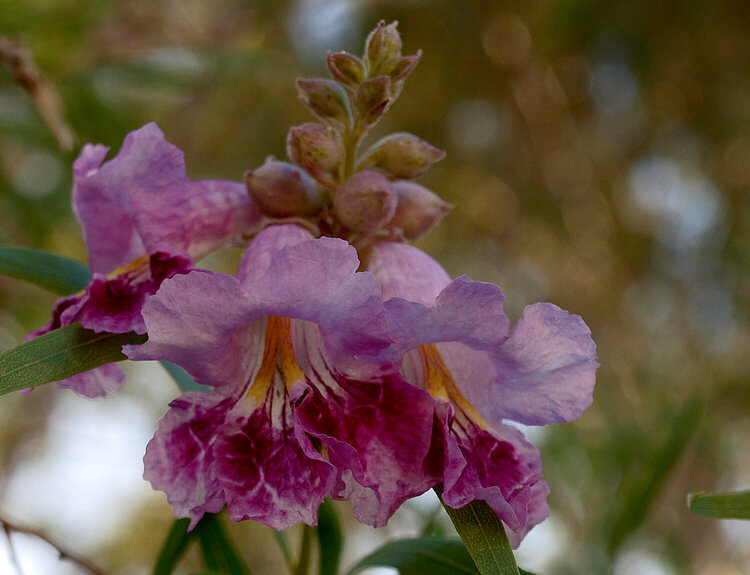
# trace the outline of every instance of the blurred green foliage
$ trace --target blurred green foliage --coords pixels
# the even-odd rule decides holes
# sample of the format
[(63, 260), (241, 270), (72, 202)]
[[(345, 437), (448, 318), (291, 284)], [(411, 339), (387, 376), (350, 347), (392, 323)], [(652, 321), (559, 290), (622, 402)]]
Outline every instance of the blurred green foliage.
[[(750, 484), (750, 464), (741, 449), (750, 443), (750, 39), (750, 13), (743, 2), (558, 0), (530, 3), (435, 0), (343, 2), (206, 0), (118, 1), (0, 0), (0, 33), (19, 36), (64, 104), (67, 122), (78, 138), (74, 152), (63, 152), (29, 97), (6, 68), (0, 70), (0, 243), (42, 247), (84, 261), (86, 251), (70, 208), (70, 166), (83, 142), (105, 143), (116, 152), (125, 134), (153, 119), (186, 154), (189, 176), (240, 179), (270, 153), (282, 158), (287, 128), (310, 119), (295, 95), (294, 77), (325, 76), (323, 58), (327, 49), (359, 52), (366, 32), (380, 19), (399, 20), (406, 54), (423, 48), (425, 55), (394, 108), (371, 138), (393, 130), (413, 132), (447, 151), (449, 156), (421, 181), (457, 208), (419, 244), (452, 272), (500, 284), (507, 297), (507, 311), (513, 320), (529, 302), (551, 301), (583, 317), (592, 328), (601, 363), (594, 405), (579, 422), (551, 427), (533, 435), (542, 451), (554, 517), (526, 563), (522, 546), (518, 563), (548, 575), (591, 573), (739, 573), (750, 560), (750, 544), (730, 524), (692, 515), (684, 504), (687, 491), (734, 491)], [(45, 323), (54, 298), (12, 279), (0, 278), (0, 350), (17, 344), (25, 333)], [(38, 422), (54, 394), (35, 393), (3, 416), (0, 453), (5, 477), (13, 472), (14, 455), (34, 434), (27, 422), (33, 409)], [(153, 546), (134, 546), (126, 540), (144, 535), (124, 528), (118, 545), (132, 550), (129, 561), (149, 565)], [(117, 553), (109, 553), (112, 570), (122, 568)], [(156, 525), (166, 533), (168, 508)]]

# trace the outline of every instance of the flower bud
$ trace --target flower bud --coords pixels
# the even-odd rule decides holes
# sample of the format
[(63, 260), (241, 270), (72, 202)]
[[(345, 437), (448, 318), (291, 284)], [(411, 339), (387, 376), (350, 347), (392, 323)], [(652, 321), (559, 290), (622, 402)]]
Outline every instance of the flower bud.
[(390, 89), (391, 81), (388, 76), (376, 76), (365, 81), (360, 85), (354, 98), (355, 104), (360, 117), (363, 123), (366, 127), (370, 127), (376, 123), (384, 114), (392, 101), (390, 97)]
[(392, 101), (396, 100), (400, 94), (406, 79), (414, 71), (422, 56), (422, 51), (420, 50), (414, 55), (402, 57), (394, 61), (384, 68), (383, 73), (387, 74), (391, 79), (390, 93)]
[(304, 169), (317, 180), (327, 187), (332, 188), (336, 185), (335, 175), (344, 159), (344, 150), (339, 133), (330, 128), (316, 123), (309, 123), (290, 128), (287, 138), (287, 154), (291, 161)]
[(326, 62), (329, 72), (334, 79), (349, 87), (353, 88), (359, 86), (365, 79), (364, 63), (357, 57), (345, 52), (338, 52), (332, 53), (328, 52)]
[(388, 224), (396, 211), (397, 203), (397, 198), (388, 179), (376, 172), (364, 171), (356, 174), (343, 183), (336, 191), (333, 198), (334, 208), (340, 222), (349, 229), (359, 232), (373, 232)]
[(341, 132), (351, 128), (353, 120), (348, 96), (345, 90), (336, 82), (326, 79), (317, 78), (313, 79), (297, 79), (298, 98), (319, 118)]
[(419, 238), (436, 225), (439, 220), (451, 210), (453, 206), (439, 198), (436, 194), (421, 185), (408, 181), (398, 181), (392, 183), (392, 189), (396, 194), (398, 202), (395, 213), (389, 224), (390, 228), (399, 228), (402, 232), (405, 239), (410, 241)]
[(401, 57), (402, 44), (400, 35), (397, 29), (398, 24), (397, 20), (387, 25), (386, 26), (385, 21), (381, 20), (373, 31), (367, 36), (365, 51), (365, 57), (368, 70), (370, 77), (380, 74), (380, 68), (388, 65), (391, 61)]
[(413, 72), (423, 55), (422, 50), (418, 50), (416, 54), (408, 56), (401, 57), (389, 64), (383, 72), (388, 74), (394, 81), (403, 81)]
[(382, 171), (394, 179), (414, 179), (420, 176), (435, 163), (445, 157), (445, 152), (435, 147), (418, 137), (407, 133), (396, 133), (383, 138), (374, 144), (365, 154), (358, 167), (360, 169), (367, 169), (372, 168)]
[(286, 162), (270, 160), (255, 170), (246, 172), (245, 181), (249, 193), (264, 214), (271, 216), (278, 217), (311, 215), (321, 207), (321, 199), (315, 187), (315, 183), (310, 176), (298, 167)]

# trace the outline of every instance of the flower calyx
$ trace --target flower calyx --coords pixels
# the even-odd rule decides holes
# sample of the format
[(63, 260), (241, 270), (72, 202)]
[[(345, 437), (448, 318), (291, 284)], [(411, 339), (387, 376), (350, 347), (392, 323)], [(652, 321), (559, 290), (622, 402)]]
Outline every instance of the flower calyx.
[(385, 137), (378, 141), (366, 151), (363, 158), (358, 165), (358, 169), (374, 169), (382, 172), (393, 179), (401, 179), (410, 180), (418, 177), (428, 170), (431, 166), (445, 157), (445, 152), (431, 145), (419, 137), (406, 133), (396, 133)]
[(308, 123), (300, 126), (291, 127), (287, 137), (287, 154), (290, 160), (327, 188), (332, 188), (336, 186), (339, 173), (343, 165), (345, 157), (344, 147), (339, 134), (329, 127), (313, 123)]
[(413, 241), (421, 237), (436, 225), (442, 217), (452, 210), (453, 205), (445, 202), (433, 192), (418, 184), (410, 181), (397, 181), (392, 183), (392, 189), (395, 193), (397, 200), (397, 208), (389, 224), (390, 228), (400, 231), (403, 238), (408, 241)]
[(363, 171), (354, 175), (340, 186), (335, 192), (333, 199), (334, 209), (339, 221), (348, 228), (356, 232), (374, 232), (384, 227), (392, 218), (396, 212), (398, 199), (388, 179), (379, 173), (368, 171)]
[(246, 172), (244, 177), (248, 192), (263, 213), (269, 216), (278, 217), (307, 216), (315, 213), (320, 209), (322, 201), (314, 180), (302, 169), (290, 163), (269, 158), (262, 166), (252, 171)]

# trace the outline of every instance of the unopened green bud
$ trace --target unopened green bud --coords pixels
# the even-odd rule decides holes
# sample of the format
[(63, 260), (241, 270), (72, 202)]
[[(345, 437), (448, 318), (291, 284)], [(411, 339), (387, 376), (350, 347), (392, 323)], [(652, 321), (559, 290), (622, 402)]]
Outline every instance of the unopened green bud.
[(423, 52), (420, 50), (414, 55), (401, 57), (384, 68), (383, 73), (387, 73), (391, 79), (390, 93), (392, 101), (397, 99), (401, 92), (406, 79), (413, 71), (416, 67), (420, 60)]
[(249, 193), (258, 205), (262, 212), (270, 216), (279, 217), (311, 215), (321, 208), (321, 199), (313, 179), (300, 168), (290, 163), (274, 160), (270, 160), (255, 170), (246, 172), (245, 181)]
[(351, 128), (352, 124), (352, 114), (347, 93), (338, 83), (328, 79), (317, 78), (313, 79), (297, 79), (298, 95), (301, 101), (319, 118), (341, 132)]
[(454, 207), (450, 204), (445, 202), (434, 193), (421, 185), (408, 181), (398, 181), (392, 183), (392, 189), (396, 194), (398, 202), (395, 214), (389, 223), (389, 227), (400, 229), (405, 239), (411, 241), (420, 237), (437, 224), (439, 220)]
[(367, 80), (361, 84), (356, 94), (354, 99), (357, 110), (364, 126), (369, 128), (373, 125), (384, 115), (392, 101), (390, 94), (391, 79), (387, 76), (377, 76)]
[(383, 138), (374, 144), (365, 154), (358, 167), (360, 169), (376, 169), (385, 173), (393, 179), (415, 179), (421, 175), (434, 164), (445, 157), (445, 152), (431, 145), (424, 140), (408, 133), (396, 133)]
[(326, 61), (328, 69), (332, 77), (346, 86), (352, 88), (359, 86), (365, 79), (365, 71), (363, 62), (357, 57), (346, 52), (338, 52), (330, 53), (329, 51)]
[(401, 57), (402, 42), (397, 27), (399, 23), (395, 21), (386, 25), (384, 21), (380, 21), (377, 26), (367, 37), (365, 51), (365, 59), (370, 77), (382, 74), (381, 69), (389, 64), (393, 61)]
[(315, 123), (308, 123), (300, 126), (291, 127), (287, 137), (287, 154), (291, 161), (302, 168), (326, 187), (333, 188), (336, 184), (336, 175), (344, 159), (344, 150), (339, 133), (328, 127)]
[(356, 174), (344, 182), (335, 192), (333, 198), (334, 208), (339, 221), (346, 227), (354, 231), (366, 233), (376, 231), (387, 225), (394, 215), (397, 205), (397, 198), (388, 179), (376, 172), (364, 171)]
[(412, 73), (421, 59), (423, 54), (420, 49), (416, 54), (408, 56), (401, 57), (393, 61), (382, 71), (390, 76), (393, 81), (403, 81)]

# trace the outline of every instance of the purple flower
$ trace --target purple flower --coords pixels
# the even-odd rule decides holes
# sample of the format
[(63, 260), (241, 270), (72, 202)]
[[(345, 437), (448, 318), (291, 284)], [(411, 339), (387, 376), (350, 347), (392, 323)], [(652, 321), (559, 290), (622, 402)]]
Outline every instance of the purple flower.
[(549, 515), (546, 499), (548, 488), (542, 477), (540, 454), (517, 429), (504, 423), (507, 419), (531, 426), (574, 420), (591, 404), (596, 371), (596, 347), (583, 320), (547, 302), (528, 306), (513, 330), (503, 311), (504, 297), (497, 286), (461, 277), (453, 281), (434, 260), (416, 248), (399, 243), (383, 242), (372, 248), (368, 268), (381, 284), (394, 347), (388, 352), (403, 356), (401, 371), (405, 378), (433, 396), (436, 422), (430, 457), (436, 458), (442, 467), (443, 501), (455, 509), (475, 500), (485, 500), (504, 522), (515, 547), (530, 529)]
[[(156, 124), (151, 123), (127, 135), (117, 156), (109, 161), (104, 161), (108, 148), (101, 145), (85, 145), (74, 164), (73, 209), (81, 225), (88, 248), (92, 280), (83, 292), (58, 300), (51, 323), (30, 336), (36, 336), (77, 321), (87, 329), (117, 333), (135, 332), (146, 333), (140, 311), (145, 299), (156, 291), (164, 279), (191, 269), (195, 261), (257, 224), (260, 217), (242, 183), (217, 180), (192, 181), (186, 177), (183, 152), (166, 141)], [(71, 387), (84, 396), (95, 397), (116, 390), (124, 379), (124, 374), (117, 366), (109, 365), (60, 381), (61, 387)]]
[(204, 513), (218, 511), (226, 503), (232, 520), (254, 519), (280, 530), (300, 521), (315, 525), (317, 508), (326, 496), (353, 500), (355, 517), (374, 525), (383, 525), (400, 503), (432, 486), (424, 470), (433, 427), (433, 403), (429, 395), (390, 371), (392, 366), (371, 362), (390, 345), (380, 287), (370, 273), (356, 272), (359, 264), (355, 249), (339, 238), (314, 238), (301, 227), (288, 224), (267, 227), (251, 243), (235, 277), (198, 271), (168, 279), (142, 309), (150, 340), (141, 346), (125, 346), (130, 359), (166, 359), (183, 367), (200, 383), (213, 387), (209, 392), (187, 392), (173, 401), (146, 450), (144, 478), (166, 493), (178, 517), (190, 517), (193, 526)]

